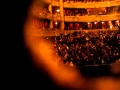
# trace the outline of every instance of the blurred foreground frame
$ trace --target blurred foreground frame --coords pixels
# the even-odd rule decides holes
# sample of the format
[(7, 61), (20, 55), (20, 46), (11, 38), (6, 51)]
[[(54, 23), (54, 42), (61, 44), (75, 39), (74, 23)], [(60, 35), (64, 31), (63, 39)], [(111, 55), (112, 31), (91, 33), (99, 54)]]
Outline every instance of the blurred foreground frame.
[[(35, 10), (34, 7), (36, 5), (36, 1), (37, 3), (37, 4), (42, 6), (43, 4), (37, 2), (40, 0), (35, 0), (31, 6), (30, 7), (28, 14), (28, 16), (25, 23), (24, 28), (24, 41), (26, 46), (28, 50), (31, 54), (32, 58), (33, 58), (34, 62), (33, 62), (36, 67), (41, 68), (45, 71), (46, 74), (49, 74), (49, 77), (53, 79), (57, 85), (62, 87), (66, 87), (70, 89), (77, 90), (85, 90), (83, 89), (90, 90), (119, 90), (120, 88), (120, 81), (118, 78), (117, 80), (115, 79), (114, 81), (113, 77), (101, 77), (90, 79), (83, 76), (81, 74), (76, 68), (77, 67), (70, 68), (72, 67), (66, 67), (62, 64), (56, 64), (55, 60), (56, 61), (58, 59), (54, 52), (53, 53), (54, 48), (52, 48), (52, 44), (47, 42), (47, 41), (41, 38), (42, 35), (40, 34), (44, 31), (40, 30), (38, 30), (37, 25), (36, 27), (33, 23), (34, 19), (36, 21), (40, 19), (35, 15), (33, 14), (32, 9), (33, 11)], [(110, 71), (114, 73), (112, 74), (116, 74), (120, 73), (120, 64), (112, 64), (110, 67)]]

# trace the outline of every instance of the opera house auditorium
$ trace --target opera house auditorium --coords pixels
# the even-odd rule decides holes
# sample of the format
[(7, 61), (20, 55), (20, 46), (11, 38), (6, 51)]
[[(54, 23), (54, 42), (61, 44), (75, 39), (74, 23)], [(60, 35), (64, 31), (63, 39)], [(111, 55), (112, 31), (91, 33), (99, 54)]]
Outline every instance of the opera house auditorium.
[[(58, 54), (62, 59), (62, 61), (57, 61), (64, 64), (67, 66), (75, 66), (83, 68), (87, 68), (91, 69), (90, 74), (94, 75), (92, 74), (95, 73), (91, 71), (96, 69), (97, 74), (103, 73), (105, 74), (110, 73), (109, 69), (108, 69), (110, 65), (115, 64), (119, 64), (120, 62), (120, 1), (118, 0), (50, 0), (52, 1), (46, 3), (44, 7), (40, 7), (39, 5), (34, 7), (36, 9), (32, 12), (34, 20), (33, 21), (34, 25), (38, 28), (41, 33), (41, 36), (47, 40), (55, 44), (53, 46), (56, 50), (56, 54)], [(83, 73), (89, 73), (87, 72), (83, 71)], [(97, 71), (99, 67), (100, 71)]]

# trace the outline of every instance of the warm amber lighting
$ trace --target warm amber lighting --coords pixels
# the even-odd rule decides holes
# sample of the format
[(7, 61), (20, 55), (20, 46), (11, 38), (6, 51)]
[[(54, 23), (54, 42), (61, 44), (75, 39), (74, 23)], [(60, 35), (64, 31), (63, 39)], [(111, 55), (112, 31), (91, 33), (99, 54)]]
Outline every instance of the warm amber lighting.
[(55, 22), (56, 26), (58, 23), (59, 22)]
[(94, 24), (97, 24), (97, 22), (94, 22)]
[(106, 13), (106, 10), (105, 11)]
[(113, 25), (110, 25), (110, 29), (114, 28), (113, 27)]
[[(113, 77), (108, 76), (91, 78), (87, 77), (84, 77), (78, 69), (76, 68), (74, 63), (72, 62), (69, 63), (69, 66), (65, 66), (62, 61), (62, 59), (56, 52), (55, 48), (53, 47), (53, 43), (51, 43), (47, 40), (50, 40), (50, 38), (43, 39), (42, 37), (46, 29), (43, 30), (40, 26), (38, 29), (38, 22), (42, 23), (41, 22), (33, 18), (31, 14), (32, 10), (34, 11), (33, 6), (37, 3), (32, 3), (34, 4), (30, 7), (28, 15), (26, 21), (24, 25), (24, 31), (23, 33), (25, 45), (28, 50), (30, 55), (31, 55), (33, 61), (33, 65), (44, 72), (53, 82), (60, 87), (64, 87), (68, 89), (66, 90), (120, 90), (120, 79), (113, 79)], [(111, 67), (111, 71), (114, 73), (116, 73), (120, 72), (120, 65), (116, 66), (116, 65)], [(55, 23), (53, 19), (52, 24), (50, 25), (55, 24), (56, 27), (57, 25), (61, 24), (59, 21), (55, 20)], [(85, 23), (89, 25), (88, 26), (92, 27), (92, 22), (90, 21), (88, 21)], [(109, 21), (110, 28), (113, 28), (111, 21)], [(86, 40), (90, 40), (90, 38), (86, 36)], [(58, 8), (57, 12), (61, 12), (62, 11), (61, 9), (59, 10)], [(99, 23), (94, 21), (93, 20), (94, 24), (95, 24)], [(33, 24), (33, 19), (36, 22), (34, 23)], [(58, 34), (59, 33), (55, 33), (57, 37)], [(119, 19), (115, 19), (118, 20), (118, 25), (119, 23)], [(102, 22), (102, 24), (106, 23), (107, 22)], [(70, 26), (74, 26), (72, 23)], [(100, 43), (103, 44), (101, 45), (100, 46), (104, 45), (104, 43)], [(37, 1), (39, 0), (34, 0), (34, 2)], [(88, 33), (86, 32), (91, 31), (89, 30), (85, 32)], [(48, 33), (49, 35), (49, 31), (47, 31)], [(46, 0), (45, 0), (46, 2), (48, 1)], [(41, 5), (45, 3), (40, 4)], [(89, 18), (85, 19), (88, 20), (88, 19)], [(44, 24), (40, 25), (42, 26)], [(63, 32), (62, 29), (61, 31)], [(104, 19), (103, 21), (105, 21)], [(37, 26), (36, 24), (37, 22)], [(53, 30), (52, 32), (54, 32)], [(100, 49), (102, 49), (101, 47)], [(89, 53), (88, 51), (87, 53)], [(91, 56), (93, 56), (92, 54)], [(46, 80), (45, 82), (47, 82)], [(83, 34), (84, 36), (84, 33)], [(119, 61), (120, 63), (120, 60)], [(60, 63), (61, 62), (63, 63)], [(73, 67), (70, 67), (71, 66)]]
[(104, 22), (101, 23), (104, 24)]
[(60, 10), (58, 9), (55, 11), (60, 12)]
[(119, 23), (119, 20), (115, 21), (118, 23)]
[(107, 22), (110, 24), (111, 22), (112, 21)]

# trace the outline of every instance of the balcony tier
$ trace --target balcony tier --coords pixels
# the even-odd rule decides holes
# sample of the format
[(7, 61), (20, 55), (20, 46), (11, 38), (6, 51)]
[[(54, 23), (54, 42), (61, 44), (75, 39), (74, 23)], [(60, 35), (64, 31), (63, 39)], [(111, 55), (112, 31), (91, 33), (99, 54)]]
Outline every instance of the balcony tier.
[(41, 34), (41, 36), (57, 36), (61, 34), (62, 33), (66, 34), (75, 32), (76, 31), (82, 31), (87, 32), (91, 32), (104, 31), (112, 31), (110, 30), (114, 31), (112, 30), (118, 30), (118, 28), (114, 28), (112, 29), (94, 29), (84, 30), (86, 29), (82, 30), (57, 30), (43, 31)]
[[(106, 7), (116, 6), (120, 5), (120, 1), (118, 0), (113, 0), (115, 1), (111, 1), (97, 2), (86, 2), (88, 3), (82, 2), (74, 2), (72, 1), (68, 2), (64, 2), (63, 7), (66, 8), (93, 8)], [(52, 5), (55, 6), (60, 6), (60, 5), (59, 1), (52, 1)]]
[(95, 15), (87, 16), (89, 15), (83, 16), (65, 16), (65, 22), (72, 22), (70, 21), (75, 22), (88, 22), (101, 21), (107, 21), (116, 20), (120, 20), (120, 13), (116, 13), (116, 14), (102, 15)]

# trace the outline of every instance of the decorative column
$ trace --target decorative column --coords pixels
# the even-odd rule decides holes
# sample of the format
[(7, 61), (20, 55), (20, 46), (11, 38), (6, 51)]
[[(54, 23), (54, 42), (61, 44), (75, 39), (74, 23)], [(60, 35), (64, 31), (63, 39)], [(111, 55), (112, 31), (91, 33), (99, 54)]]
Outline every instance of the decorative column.
[[(52, 14), (52, 4), (49, 4), (48, 11), (49, 9), (50, 14)], [(50, 21), (49, 28), (52, 29), (53, 27), (53, 20), (51, 19)]]
[(61, 30), (64, 30), (64, 19), (63, 6), (63, 0), (60, 0), (60, 19), (61, 21), (60, 26)]

